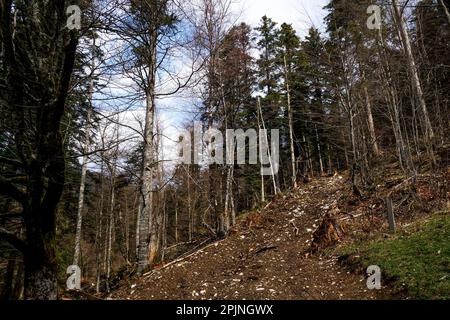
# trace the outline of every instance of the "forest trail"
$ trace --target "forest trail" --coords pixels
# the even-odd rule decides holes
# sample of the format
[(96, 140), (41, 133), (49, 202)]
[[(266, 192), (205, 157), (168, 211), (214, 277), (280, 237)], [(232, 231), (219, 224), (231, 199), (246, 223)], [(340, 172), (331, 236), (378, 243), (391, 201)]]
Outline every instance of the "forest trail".
[(110, 295), (110, 299), (152, 300), (159, 299), (230, 299), (235, 300), (250, 299), (306, 300), (311, 299), (374, 299), (389, 298), (389, 294), (386, 290), (372, 291), (367, 289), (365, 275), (352, 273), (339, 264), (336, 257), (325, 257), (318, 254), (310, 255), (306, 253), (312, 240), (312, 234), (317, 228), (323, 216), (344, 191), (345, 179), (339, 176), (328, 178), (322, 178), (305, 185), (287, 195), (280, 196), (263, 209), (253, 213), (240, 220), (237, 226), (225, 240), (212, 244), (182, 260), (157, 270), (153, 270), (141, 279), (126, 279), (127, 283)]

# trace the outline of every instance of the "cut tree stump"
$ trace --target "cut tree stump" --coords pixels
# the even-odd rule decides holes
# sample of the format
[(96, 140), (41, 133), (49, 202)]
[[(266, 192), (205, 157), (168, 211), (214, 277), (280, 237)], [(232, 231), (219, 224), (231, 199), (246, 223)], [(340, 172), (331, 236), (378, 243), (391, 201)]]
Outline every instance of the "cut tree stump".
[(318, 228), (313, 234), (313, 240), (310, 246), (310, 251), (313, 252), (332, 246), (336, 244), (341, 240), (344, 235), (344, 230), (342, 226), (338, 223), (338, 219), (335, 217), (340, 213), (339, 209), (335, 203), (333, 205), (323, 218)]

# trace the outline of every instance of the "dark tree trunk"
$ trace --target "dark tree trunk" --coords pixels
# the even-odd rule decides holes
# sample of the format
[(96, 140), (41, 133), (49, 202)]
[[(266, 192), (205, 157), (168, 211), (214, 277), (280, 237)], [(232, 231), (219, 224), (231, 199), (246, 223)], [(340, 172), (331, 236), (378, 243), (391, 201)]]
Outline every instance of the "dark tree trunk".
[(56, 205), (60, 197), (55, 194), (53, 199), (55, 206), (47, 212), (38, 210), (38, 213), (29, 215), (27, 223), (27, 237), (28, 247), (24, 254), (24, 295), (25, 299), (46, 300), (52, 300), (57, 299), (57, 269), (55, 241), (55, 228), (54, 224), (55, 218)]
[(25, 275), (24, 284), (25, 288), (24, 295), (26, 300), (56, 300), (58, 296), (57, 283), (57, 273), (56, 264), (49, 263), (40, 259), (35, 261), (26, 260)]
[(13, 284), (14, 273), (16, 264), (16, 259), (10, 256), (7, 264), (5, 278), (3, 286), (2, 293), (0, 299), (3, 300), (11, 300), (12, 298)]

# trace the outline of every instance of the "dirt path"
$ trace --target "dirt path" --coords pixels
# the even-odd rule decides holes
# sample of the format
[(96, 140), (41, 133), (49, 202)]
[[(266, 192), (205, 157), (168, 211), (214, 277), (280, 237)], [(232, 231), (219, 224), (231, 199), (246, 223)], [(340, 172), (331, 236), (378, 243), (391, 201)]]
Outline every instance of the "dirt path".
[(185, 259), (163, 269), (154, 271), (142, 279), (127, 284), (111, 295), (112, 299), (245, 299), (305, 300), (310, 299), (372, 299), (387, 298), (382, 291), (373, 292), (367, 289), (364, 275), (357, 275), (349, 272), (339, 265), (336, 258), (324, 258), (317, 255), (306, 257), (305, 252), (312, 238), (312, 233), (316, 229), (321, 217), (342, 191), (343, 181), (342, 176), (314, 181), (289, 195), (277, 199), (261, 212), (247, 217), (229, 237), (204, 249)]

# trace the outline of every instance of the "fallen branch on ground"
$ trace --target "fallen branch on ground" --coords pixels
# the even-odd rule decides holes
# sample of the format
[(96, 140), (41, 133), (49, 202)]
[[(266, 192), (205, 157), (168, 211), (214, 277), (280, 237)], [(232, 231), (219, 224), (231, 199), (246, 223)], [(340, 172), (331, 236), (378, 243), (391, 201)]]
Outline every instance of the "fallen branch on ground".
[(266, 246), (259, 249), (254, 252), (253, 255), (256, 255), (263, 252), (271, 250), (277, 249), (277, 246), (271, 245), (267, 246)]
[(201, 243), (188, 253), (173, 261), (156, 270), (153, 270), (148, 272), (143, 275), (143, 278), (147, 278), (156, 272), (167, 268), (184, 260), (214, 245), (216, 245), (226, 240), (226, 239), (216, 242), (214, 242), (198, 250), (197, 249), (204, 244), (211, 240), (212, 239), (207, 239)]

